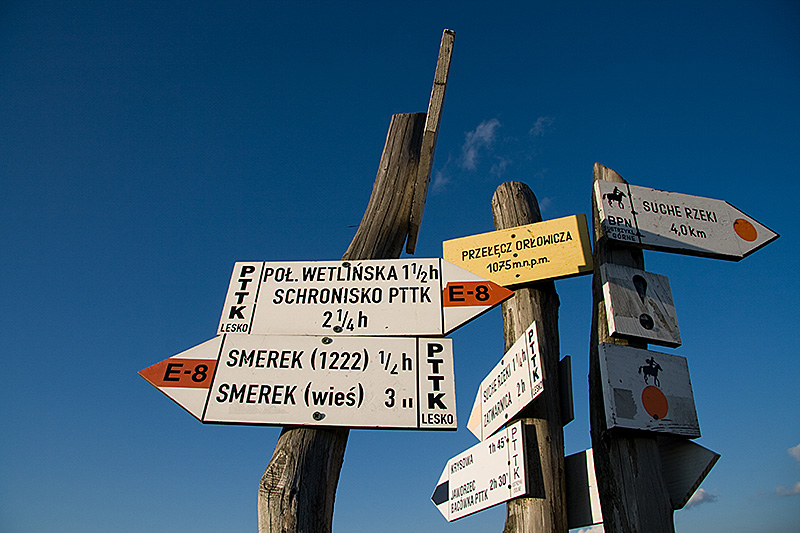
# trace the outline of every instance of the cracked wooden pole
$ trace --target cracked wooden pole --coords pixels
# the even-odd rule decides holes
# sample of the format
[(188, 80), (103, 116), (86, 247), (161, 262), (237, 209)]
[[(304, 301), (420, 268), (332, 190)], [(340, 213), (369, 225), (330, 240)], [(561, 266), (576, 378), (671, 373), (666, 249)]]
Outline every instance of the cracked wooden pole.
[[(258, 500), (259, 533), (327, 533), (331, 531), (335, 496), (349, 433), (348, 428), (324, 428), (284, 427), (272, 457), (259, 483)], [(424, 206), (431, 161), (426, 161), (427, 172), (424, 190), (420, 190), (419, 179), (423, 149), (432, 159), (433, 151), (426, 124), (431, 118), (427, 113), (393, 114), (370, 199), (362, 220), (350, 245), (343, 256), (343, 260), (399, 258), (407, 237), (411, 238), (411, 227), (415, 240)], [(436, 109), (436, 132), (445, 88), (436, 88), (443, 60), (449, 65), (454, 32), (445, 29), (429, 109)], [(432, 104), (434, 98), (440, 99), (437, 105)], [(415, 209), (416, 217), (412, 216), (412, 205)], [(442, 55), (444, 47), (450, 51)]]
[[(529, 495), (511, 500), (507, 503), (507, 516), (504, 533), (568, 532), (566, 506), (564, 456), (564, 444), (558, 374), (560, 357), (558, 319), (559, 300), (553, 281), (539, 281), (516, 288), (514, 297), (502, 304), (505, 341), (507, 351), (532, 322), (536, 321), (539, 334), (544, 390), (532, 404), (513, 420), (522, 419), (525, 425), (526, 448)], [(498, 187), (492, 199), (492, 210), (496, 230), (534, 223), (542, 220), (536, 197), (527, 185), (517, 182), (505, 182)]]
[[(641, 248), (612, 241), (603, 236), (597, 206), (593, 198), (594, 251), (593, 306), (590, 347), (589, 390), (591, 432), (595, 469), (601, 504), (605, 533), (663, 533), (674, 532), (673, 511), (668, 492), (662, 476), (661, 460), (655, 435), (646, 433), (621, 430), (609, 431), (606, 424), (598, 348), (599, 343), (615, 343), (646, 349), (647, 342), (612, 338), (609, 333), (599, 269), (601, 265), (611, 263), (644, 270), (644, 257)], [(603, 180), (619, 183), (627, 183), (618, 173), (595, 162), (592, 181)]]

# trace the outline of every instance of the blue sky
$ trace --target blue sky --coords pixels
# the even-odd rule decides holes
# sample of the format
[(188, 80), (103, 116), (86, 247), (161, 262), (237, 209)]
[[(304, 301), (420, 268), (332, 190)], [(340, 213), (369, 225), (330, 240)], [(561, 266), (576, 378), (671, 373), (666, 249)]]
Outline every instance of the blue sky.
[[(491, 193), (505, 180), (523, 181), (537, 193), (545, 219), (590, 212), (592, 167), (595, 160), (618, 171), (632, 184), (726, 200), (782, 235), (777, 241), (738, 263), (646, 251), (646, 269), (669, 277), (683, 341), (680, 349), (654, 348), (688, 358), (703, 444), (723, 456), (704, 482), (696, 505), (675, 514), (678, 531), (796, 531), (800, 522), (800, 419), (797, 310), (797, 170), (800, 166), (800, 6), (795, 2), (592, 2), (444, 3), (190, 2), (10, 2), (0, 5), (0, 280), (0, 322), (5, 333), (0, 460), (0, 529), (9, 532), (256, 531), (256, 488), (279, 435), (280, 428), (202, 425), (143, 381), (137, 371), (213, 337), (234, 261), (340, 259), (366, 207), (391, 114), (426, 111), (442, 29), (456, 30), (455, 50), (417, 257), (440, 257), (442, 240), (491, 231)], [(501, 531), (504, 505), (448, 525), (429, 499), (446, 460), (478, 442), (464, 427), (479, 383), (503, 353), (502, 323), (496, 309), (453, 334), (460, 429), (456, 432), (353, 430), (336, 496), (335, 531)], [(586, 382), (591, 303), (589, 276), (559, 281), (561, 352), (572, 356), (576, 420), (565, 428), (566, 454), (590, 448)]]

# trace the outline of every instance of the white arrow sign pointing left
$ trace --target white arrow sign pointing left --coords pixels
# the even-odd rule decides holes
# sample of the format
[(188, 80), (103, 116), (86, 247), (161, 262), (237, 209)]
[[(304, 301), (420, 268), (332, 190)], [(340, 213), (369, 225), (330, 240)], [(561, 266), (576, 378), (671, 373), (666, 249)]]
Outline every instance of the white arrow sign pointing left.
[(523, 495), (527, 494), (527, 485), (525, 469), (523, 429), (522, 422), (518, 422), (498, 432), (489, 439), (472, 447), (449, 460), (438, 482), (431, 499), (446, 519), (452, 521)]
[(543, 380), (542, 367), (536, 323), (534, 322), (528, 328), (515, 342), (500, 361), (490, 372), (481, 384), (466, 427), (481, 440), (485, 440), (522, 410), (543, 391)]
[(447, 338), (343, 337), (239, 335), (223, 335), (215, 338), (140, 371), (142, 377), (202, 422), (262, 425), (338, 426), (372, 428), (440, 429), (455, 430), (457, 426), (452, 347), (452, 340)]

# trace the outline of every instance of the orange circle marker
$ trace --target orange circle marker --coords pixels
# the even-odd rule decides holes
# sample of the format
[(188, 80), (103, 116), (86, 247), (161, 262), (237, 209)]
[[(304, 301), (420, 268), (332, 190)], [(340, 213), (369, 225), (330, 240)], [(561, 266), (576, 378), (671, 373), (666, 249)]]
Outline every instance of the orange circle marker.
[(642, 393), (642, 402), (646, 410), (654, 419), (659, 420), (664, 418), (667, 414), (669, 409), (667, 398), (659, 388), (654, 386), (646, 386)]
[(740, 218), (734, 221), (734, 230), (739, 237), (746, 241), (751, 242), (755, 241), (757, 237), (757, 231), (755, 227), (748, 221), (744, 219)]

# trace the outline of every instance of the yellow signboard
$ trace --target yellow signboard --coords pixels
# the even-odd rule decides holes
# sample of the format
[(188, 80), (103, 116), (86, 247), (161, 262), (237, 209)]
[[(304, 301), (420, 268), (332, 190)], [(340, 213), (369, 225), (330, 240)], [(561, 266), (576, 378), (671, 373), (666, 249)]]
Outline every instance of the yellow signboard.
[(581, 214), (450, 240), (443, 242), (443, 259), (503, 286), (516, 285), (541, 280), (561, 278), (591, 273), (593, 268), (591, 247), (585, 214)]

